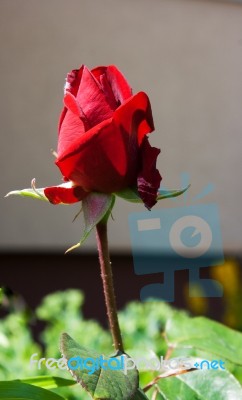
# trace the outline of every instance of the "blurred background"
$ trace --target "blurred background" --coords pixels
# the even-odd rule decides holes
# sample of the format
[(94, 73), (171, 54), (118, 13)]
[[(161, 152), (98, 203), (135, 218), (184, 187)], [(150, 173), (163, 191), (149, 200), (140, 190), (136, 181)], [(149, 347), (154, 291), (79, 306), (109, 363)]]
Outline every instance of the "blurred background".
[[(4, 199), (4, 195), (11, 190), (29, 187), (32, 178), (36, 178), (38, 187), (61, 184), (61, 176), (50, 150), (56, 148), (57, 138), (57, 124), (62, 106), (63, 88), (66, 73), (84, 63), (90, 68), (99, 65), (116, 64), (128, 79), (135, 92), (142, 90), (148, 93), (151, 101), (156, 130), (150, 137), (150, 142), (161, 149), (158, 164), (165, 188), (181, 188), (181, 174), (185, 172), (189, 175), (190, 188), (187, 197), (188, 204), (194, 204), (193, 199), (211, 182), (214, 186), (214, 191), (200, 201), (204, 203), (216, 203), (219, 208), (224, 251), (229, 260), (233, 283), (239, 282), (242, 229), (241, 200), (242, 138), (242, 4), (238, 1), (174, 0), (45, 0), (0, 0), (0, 10), (1, 76), (0, 80), (1, 150), (0, 166), (1, 170), (1, 222), (0, 241), (2, 282), (13, 290), (23, 293), (34, 306), (45, 293), (68, 286), (83, 285), (90, 279), (96, 279), (96, 264), (95, 235), (91, 236), (82, 248), (69, 257), (63, 255), (64, 251), (79, 240), (83, 228), (82, 219), (71, 222), (81, 206), (57, 206), (28, 199), (14, 198)], [(139, 290), (149, 277), (134, 277), (128, 221), (129, 213), (145, 210), (142, 205), (136, 205), (118, 200), (113, 212), (114, 220), (109, 223), (110, 248), (116, 259), (118, 280), (136, 279), (136, 293), (132, 287), (128, 292), (130, 298), (139, 298)], [(186, 288), (178, 286), (176, 300), (178, 305), (187, 306), (185, 298)], [(222, 314), (221, 304), (214, 299), (212, 317)], [(155, 209), (175, 207), (171, 199), (157, 204)], [(97, 312), (90, 295), (88, 302), (92, 316)], [(127, 300), (127, 296), (120, 290), (120, 306)], [(198, 303), (199, 312), (206, 312), (209, 306)], [(69, 283), (65, 275), (66, 267), (72, 277)], [(175, 206), (184, 205), (184, 198), (179, 198)], [(189, 280), (187, 275), (179, 275), (177, 279)], [(62, 281), (56, 278), (63, 274)], [(83, 269), (79, 267), (80, 259)]]
[[(56, 148), (58, 118), (62, 107), (63, 87), (66, 73), (84, 63), (90, 68), (99, 65), (116, 64), (126, 76), (135, 91), (147, 91), (151, 101), (156, 129), (150, 138), (151, 143), (161, 149), (158, 165), (163, 177), (163, 184), (171, 189), (180, 187), (180, 176), (183, 171), (189, 173), (191, 186), (189, 193), (190, 200), (210, 182), (215, 185), (215, 190), (204, 202), (214, 201), (218, 204), (221, 214), (221, 224), (225, 250), (239, 252), (241, 248), (242, 226), (241, 204), (242, 134), (242, 6), (234, 2), (183, 0), (91, 0), (72, 0), (68, 2), (61, 0), (40, 1), (32, 0), (1, 0), (0, 6), (1, 76), (0, 84), (1, 96), (1, 218), (0, 249), (51, 250), (64, 251), (68, 246), (77, 242), (81, 233), (81, 221), (71, 222), (79, 206), (68, 207), (62, 206), (56, 207), (40, 202), (16, 198), (3, 199), (4, 194), (13, 189), (29, 187), (31, 179), (35, 177), (39, 187), (58, 184), (62, 178), (50, 150)], [(144, 207), (118, 201), (114, 213), (115, 221), (110, 223), (110, 246), (119, 251), (127, 251), (130, 247), (128, 228), (128, 214), (133, 211), (142, 211)], [(90, 238), (81, 251), (92, 249), (95, 245), (95, 239)], [(174, 204), (168, 200), (155, 207), (169, 207)]]

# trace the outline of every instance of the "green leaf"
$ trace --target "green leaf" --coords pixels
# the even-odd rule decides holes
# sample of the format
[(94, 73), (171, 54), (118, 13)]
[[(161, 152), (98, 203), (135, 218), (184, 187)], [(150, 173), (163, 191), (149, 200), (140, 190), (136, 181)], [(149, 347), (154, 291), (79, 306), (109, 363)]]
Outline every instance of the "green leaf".
[(168, 320), (165, 329), (166, 337), (169, 345), (176, 348), (183, 348), (187, 353), (187, 350), (192, 348), (201, 350), (211, 355), (211, 358), (217, 357), (225, 361), (227, 360), (235, 364), (242, 366), (242, 334), (219, 323), (208, 319), (204, 317), (188, 318), (178, 312), (174, 314), (172, 318)]
[(115, 201), (115, 196), (113, 195), (97, 193), (94, 192), (89, 194), (86, 198), (82, 200), (82, 209), (84, 217), (85, 225), (84, 232), (80, 240), (80, 242), (68, 249), (66, 253), (82, 245), (89, 235), (94, 227), (102, 220), (110, 215), (112, 209)]
[[(116, 192), (115, 195), (122, 198), (127, 201), (137, 203), (143, 203), (143, 202), (139, 195), (138, 191), (134, 188), (133, 189), (129, 188), (119, 192)], [(157, 201), (167, 198), (177, 197), (187, 191), (190, 186), (189, 184), (186, 188), (179, 190), (158, 190), (157, 199)]]
[[(138, 387), (138, 373), (136, 369), (130, 369), (126, 375), (123, 370), (115, 370), (100, 368), (97, 364), (95, 371), (90, 371), (90, 369), (85, 368), (79, 368), (75, 370), (69, 370), (78, 383), (79, 383), (84, 387), (86, 391), (90, 393), (93, 399), (101, 399), (129, 400), (135, 393)], [(101, 354), (95, 352), (85, 348), (76, 343), (68, 334), (64, 333), (61, 337), (61, 341), (60, 348), (63, 356), (67, 361), (74, 357), (79, 357), (83, 359), (92, 358), (90, 359), (98, 360)], [(120, 363), (121, 361), (120, 355), (115, 355), (117, 356), (105, 357), (105, 359), (112, 358), (116, 360)]]
[(23, 379), (21, 379), (21, 382), (29, 384), (47, 389), (54, 389), (58, 387), (69, 386), (74, 385), (77, 383), (75, 381), (61, 378), (60, 377), (46, 376), (38, 376), (29, 378)]
[(143, 391), (139, 388), (138, 387), (137, 391), (132, 399), (133, 400), (148, 400), (148, 398)]
[(22, 400), (20, 399), (29, 400), (63, 400), (64, 398), (48, 390), (44, 389), (24, 383), (20, 381), (5, 381), (0, 383), (0, 398), (7, 400)]
[(162, 400), (236, 400), (242, 400), (242, 388), (236, 379), (228, 371), (214, 370), (199, 370), (176, 376), (162, 379), (159, 380), (155, 387), (158, 389)]

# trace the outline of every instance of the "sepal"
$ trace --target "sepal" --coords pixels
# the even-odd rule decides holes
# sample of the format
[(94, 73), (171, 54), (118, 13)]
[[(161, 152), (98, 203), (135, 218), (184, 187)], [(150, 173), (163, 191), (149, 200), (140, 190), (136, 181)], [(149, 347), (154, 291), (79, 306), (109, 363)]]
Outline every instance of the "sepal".
[(169, 198), (177, 197), (183, 194), (188, 190), (191, 185), (189, 184), (186, 188), (178, 190), (158, 190), (157, 201), (164, 199)]
[(128, 188), (126, 189), (115, 193), (115, 195), (127, 201), (137, 203), (143, 203), (143, 202), (139, 195), (137, 190), (134, 188)]
[[(115, 193), (115, 195), (127, 201), (135, 203), (143, 203), (143, 201), (139, 195), (138, 191), (134, 188), (129, 188), (122, 191), (118, 192)], [(156, 200), (158, 201), (166, 198), (170, 198), (179, 196), (186, 192), (189, 188), (190, 186), (189, 184), (186, 188), (178, 190), (163, 190), (159, 189), (158, 191)]]
[(43, 200), (45, 201), (49, 201), (47, 197), (45, 196), (44, 192), (45, 188), (41, 188), (37, 189), (35, 185), (35, 180), (34, 178), (31, 182), (31, 188), (19, 190), (15, 190), (8, 193), (7, 193), (5, 197), (8, 197), (13, 195), (25, 197), (29, 197), (35, 199)]
[(79, 186), (75, 185), (72, 181), (65, 182), (62, 184), (55, 186), (48, 187), (42, 188), (36, 188), (35, 183), (35, 178), (31, 182), (31, 189), (25, 189), (12, 191), (8, 193), (5, 197), (12, 196), (10, 195), (15, 195), (24, 197), (28, 197), (41, 200), (47, 201), (53, 204), (72, 204), (80, 201), (84, 199), (89, 193), (85, 191)]
[(109, 217), (115, 201), (115, 197), (114, 195), (91, 192), (86, 198), (82, 200), (82, 210), (84, 218), (85, 226), (83, 235), (78, 243), (67, 250), (66, 253), (71, 251), (77, 248), (82, 245), (89, 235), (93, 229), (100, 221)]

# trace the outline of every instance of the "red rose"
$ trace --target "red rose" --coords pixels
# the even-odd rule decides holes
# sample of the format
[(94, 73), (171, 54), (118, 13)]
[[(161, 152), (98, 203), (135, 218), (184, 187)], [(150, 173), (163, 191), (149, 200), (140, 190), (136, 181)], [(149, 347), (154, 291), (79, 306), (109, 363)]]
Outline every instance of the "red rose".
[(78, 70), (73, 70), (67, 76), (64, 93), (64, 108), (60, 118), (58, 144), (58, 155), (56, 163), (68, 184), (57, 187), (46, 188), (44, 192), (50, 202), (56, 204), (61, 203), (71, 203), (82, 200), (91, 192), (114, 193), (129, 188), (136, 189), (147, 208), (151, 208), (156, 202), (157, 192), (160, 185), (161, 177), (156, 167), (156, 160), (160, 150), (150, 146), (146, 135), (154, 130), (151, 108), (148, 96), (143, 91), (133, 95), (130, 87), (123, 75), (115, 66), (98, 67), (90, 71), (85, 65)]

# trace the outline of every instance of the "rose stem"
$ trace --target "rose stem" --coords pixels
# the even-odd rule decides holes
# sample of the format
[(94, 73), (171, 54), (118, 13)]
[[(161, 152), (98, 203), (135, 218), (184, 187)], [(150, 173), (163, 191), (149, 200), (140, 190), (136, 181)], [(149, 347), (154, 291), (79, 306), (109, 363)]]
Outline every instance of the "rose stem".
[(115, 296), (114, 289), (112, 271), (111, 264), (109, 254), (107, 232), (107, 221), (100, 221), (96, 226), (96, 234), (99, 259), (101, 270), (101, 275), (103, 286), (108, 318), (115, 349), (118, 351), (124, 352), (120, 328), (119, 325)]

